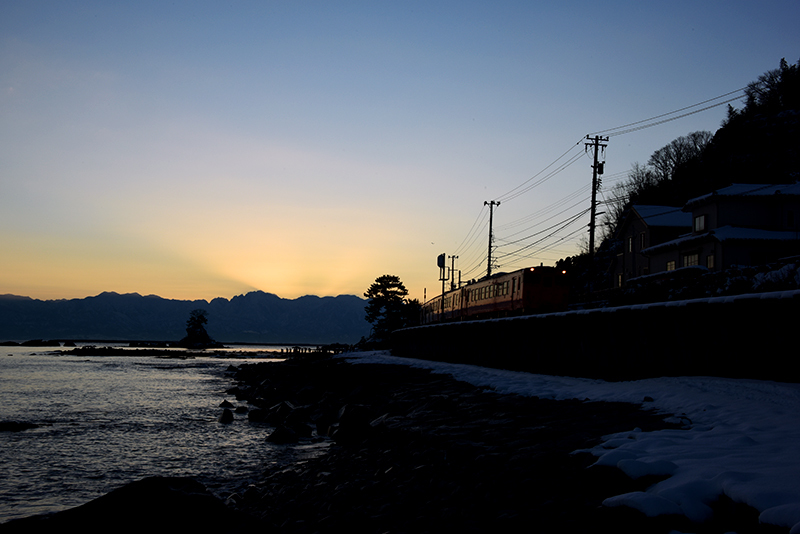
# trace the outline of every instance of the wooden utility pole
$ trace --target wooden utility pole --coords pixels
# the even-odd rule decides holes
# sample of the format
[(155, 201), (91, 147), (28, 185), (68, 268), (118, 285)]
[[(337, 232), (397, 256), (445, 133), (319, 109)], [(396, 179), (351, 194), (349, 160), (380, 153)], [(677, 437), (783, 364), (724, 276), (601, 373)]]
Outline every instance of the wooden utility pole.
[(501, 202), (492, 200), (493, 201), (485, 201), (483, 205), (489, 205), (490, 209), (489, 234), (488, 253), (487, 274), (487, 278), (491, 276), (492, 264), (492, 255), (493, 233), (492, 229), (493, 221), (493, 206), (499, 206)]
[(587, 134), (587, 138), (590, 142), (585, 143), (586, 149), (593, 147), (593, 160), (594, 162), (592, 166), (593, 172), (591, 203), (591, 211), (589, 227), (590, 228), (589, 247), (590, 258), (593, 258), (594, 253), (596, 208), (597, 206), (596, 195), (599, 188), (599, 175), (603, 174), (604, 162), (599, 162), (598, 154), (600, 150), (605, 148), (608, 145), (600, 143), (607, 142), (609, 138), (597, 136), (592, 138)]

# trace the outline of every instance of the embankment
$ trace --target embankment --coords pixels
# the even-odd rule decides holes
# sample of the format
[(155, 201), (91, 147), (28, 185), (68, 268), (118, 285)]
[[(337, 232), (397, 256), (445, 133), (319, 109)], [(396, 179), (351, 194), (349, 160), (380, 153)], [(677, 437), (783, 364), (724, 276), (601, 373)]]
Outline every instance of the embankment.
[(795, 329), (800, 312), (800, 291), (777, 292), (659, 303), (480, 321), (461, 322), (404, 329), (393, 333), (393, 353), (400, 356), (481, 365), (536, 373), (617, 380), (684, 375), (748, 378), (800, 382), (800, 373), (790, 364), (797, 338)]

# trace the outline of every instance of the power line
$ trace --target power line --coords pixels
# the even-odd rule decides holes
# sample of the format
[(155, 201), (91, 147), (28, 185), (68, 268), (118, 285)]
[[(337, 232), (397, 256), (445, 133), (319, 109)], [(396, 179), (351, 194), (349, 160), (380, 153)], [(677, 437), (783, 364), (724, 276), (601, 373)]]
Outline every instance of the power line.
[[(623, 135), (676, 120), (732, 102), (743, 97), (746, 86), (701, 102), (642, 120), (612, 128), (598, 131), (585, 137), (604, 135), (607, 137)], [(494, 198), (498, 203), (512, 200), (526, 193), (545, 182), (576, 162), (580, 157), (581, 153), (573, 155), (565, 162), (548, 173), (542, 176), (547, 171), (572, 152), (586, 138), (582, 138), (540, 171), (506, 193)], [(482, 226), (486, 216), (485, 204), (481, 211), (464, 239), (454, 253), (463, 256), (465, 251), (472, 250), (480, 235), (478, 231)], [(541, 217), (566, 202), (569, 197), (577, 196), (577, 192), (564, 199), (530, 215), (504, 225), (499, 229), (508, 229)], [(491, 252), (475, 262), (467, 274), (476, 269), (488, 257), (491, 263)], [(618, 178), (622, 179), (630, 173), (629, 170), (608, 176), (606, 180)], [(601, 202), (592, 202), (592, 206), (603, 203), (607, 205), (620, 199), (606, 199)], [(539, 232), (501, 246), (523, 241), (541, 233)], [(511, 235), (516, 235), (537, 226), (534, 225)], [(560, 242), (581, 230), (577, 230), (556, 242)], [(537, 243), (533, 243), (519, 250), (524, 250)], [(585, 210), (579, 216), (589, 211)], [(554, 217), (548, 217), (544, 222)], [(489, 248), (491, 250), (491, 236)], [(576, 219), (567, 219), (573, 222)], [(568, 208), (555, 215), (568, 210)]]
[(565, 224), (561, 225), (558, 229), (546, 236), (515, 251), (506, 253), (503, 255), (498, 257), (497, 259), (501, 259), (508, 256), (515, 255), (519, 255), (519, 253), (541, 243), (556, 234), (560, 231), (569, 226), (575, 222), (591, 210), (587, 208), (587, 209), (579, 213), (571, 218), (566, 220)]
[(573, 146), (558, 158), (538, 173), (518, 186), (502, 196), (498, 197), (501, 202), (507, 202), (516, 198), (538, 186), (545, 182), (574, 163), (581, 157), (581, 153), (574, 155), (566, 162), (554, 170), (537, 181), (520, 190), (524, 186), (547, 170), (560, 160), (570, 152), (576, 148)]
[[(477, 237), (477, 230), (480, 226), (482, 222), (482, 218), (484, 221), (487, 215), (487, 211), (483, 205), (476, 219), (467, 235), (462, 242), (457, 248), (454, 254), (460, 254), (464, 249), (462, 248), (467, 241), (472, 235), (474, 231)], [(474, 236), (470, 244), (475, 240)]]
[(742, 98), (745, 94), (740, 94), (735, 97), (698, 109), (672, 117), (650, 123), (652, 121), (691, 109), (737, 93), (743, 93), (746, 87), (744, 87), (701, 102), (646, 119), (609, 129), (594, 132), (589, 135), (596, 135), (615, 136), (633, 132), (675, 120), (701, 112)]
[[(545, 232), (561, 224), (567, 220), (571, 219), (573, 217), (568, 217), (570, 218), (560, 221), (552, 226), (544, 229), (538, 232), (534, 233), (522, 238), (512, 241), (501, 240), (505, 243), (502, 245), (498, 245), (498, 247), (505, 246), (521, 242)], [(544, 220), (546, 221), (551, 219), (581, 204), (585, 203), (587, 199), (582, 199), (581, 201), (571, 206), (552, 216)], [(530, 227), (511, 235), (512, 236), (516, 235), (534, 227)]]

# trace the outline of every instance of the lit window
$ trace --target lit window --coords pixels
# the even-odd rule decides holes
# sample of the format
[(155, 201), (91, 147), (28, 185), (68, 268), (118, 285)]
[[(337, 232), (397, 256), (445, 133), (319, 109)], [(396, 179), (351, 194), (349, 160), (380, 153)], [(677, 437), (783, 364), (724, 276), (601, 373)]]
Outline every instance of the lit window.
[(627, 240), (627, 252), (633, 252), (633, 238), (631, 235)]
[(707, 265), (706, 265), (708, 269), (713, 269), (715, 264), (715, 262), (714, 264), (715, 259), (713, 254), (711, 254), (707, 256), (707, 262), (706, 260)]
[(640, 233), (639, 238), (639, 244), (640, 250), (644, 249), (646, 246), (646, 244), (645, 233)]
[(685, 267), (690, 266), (694, 266), (699, 264), (699, 254), (688, 254), (683, 256), (683, 266)]
[(666, 265), (666, 270), (669, 271), (674, 271), (676, 267), (676, 262), (674, 261), (668, 261)]
[(696, 232), (704, 231), (706, 227), (706, 215), (700, 215), (694, 218), (694, 226), (693, 230)]

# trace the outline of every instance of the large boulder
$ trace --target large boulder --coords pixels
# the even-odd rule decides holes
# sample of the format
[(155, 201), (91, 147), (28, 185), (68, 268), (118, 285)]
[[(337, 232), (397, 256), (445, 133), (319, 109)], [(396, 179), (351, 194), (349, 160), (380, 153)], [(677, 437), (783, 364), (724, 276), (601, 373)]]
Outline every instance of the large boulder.
[(214, 496), (200, 483), (190, 478), (176, 477), (150, 477), (123, 486), (81, 506), (53, 514), (37, 516), (11, 521), (1, 526), (4, 533), (60, 532), (78, 531), (82, 533), (131, 532), (141, 531), (154, 532), (210, 532), (221, 533), (246, 531), (259, 525), (256, 520), (227, 508), (223, 502)]

